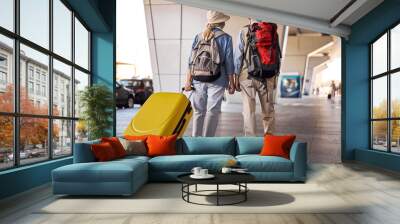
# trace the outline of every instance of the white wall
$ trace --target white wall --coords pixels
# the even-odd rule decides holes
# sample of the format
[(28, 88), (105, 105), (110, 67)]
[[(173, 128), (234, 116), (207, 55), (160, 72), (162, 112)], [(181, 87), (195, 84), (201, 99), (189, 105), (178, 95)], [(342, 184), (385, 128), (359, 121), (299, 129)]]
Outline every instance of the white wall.
[[(153, 76), (155, 91), (166, 91), (179, 92), (184, 85), (186, 72), (188, 65), (188, 60), (194, 37), (203, 30), (206, 24), (206, 10), (190, 7), (165, 1), (153, 0), (150, 5), (149, 1), (144, 1), (145, 5), (145, 11), (148, 34)], [(225, 32), (231, 35), (235, 45), (239, 30), (248, 23), (248, 19), (243, 17), (231, 16), (231, 19), (226, 23)]]

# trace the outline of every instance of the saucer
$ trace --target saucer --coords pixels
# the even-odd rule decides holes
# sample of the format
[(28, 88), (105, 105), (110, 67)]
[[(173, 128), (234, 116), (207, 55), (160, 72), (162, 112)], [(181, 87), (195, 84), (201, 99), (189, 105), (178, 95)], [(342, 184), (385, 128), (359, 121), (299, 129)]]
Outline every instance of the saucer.
[(215, 177), (215, 176), (211, 174), (203, 175), (196, 175), (192, 174), (191, 176), (190, 174), (190, 178), (195, 179), (211, 179)]

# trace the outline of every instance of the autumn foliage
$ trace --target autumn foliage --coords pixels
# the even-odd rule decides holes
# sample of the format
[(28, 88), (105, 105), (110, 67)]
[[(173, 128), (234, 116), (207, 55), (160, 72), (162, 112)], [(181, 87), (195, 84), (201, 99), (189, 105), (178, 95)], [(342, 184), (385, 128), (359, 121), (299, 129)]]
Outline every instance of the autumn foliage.
[[(24, 117), (24, 116), (20, 118), (20, 148), (24, 149), (26, 145), (35, 145), (40, 144), (44, 145), (47, 144), (49, 127), (47, 118), (40, 118)], [(39, 105), (35, 105), (33, 101), (29, 97), (24, 87), (21, 87), (20, 92), (20, 108), (21, 114), (48, 115), (48, 103), (43, 103)], [(13, 116), (0, 116), (0, 148), (13, 148)], [(13, 112), (14, 103), (13, 86), (9, 85), (4, 93), (0, 93), (0, 111), (5, 112)], [(59, 134), (59, 127), (53, 124), (53, 138), (57, 138)]]
[[(378, 137), (376, 138), (386, 139), (387, 133), (387, 121), (375, 121), (373, 127), (374, 138)], [(387, 106), (387, 101), (385, 100), (386, 101), (382, 101), (379, 105), (374, 107), (373, 110), (373, 118), (386, 118), (388, 117)], [(392, 141), (398, 141), (400, 137), (400, 122), (395, 120), (391, 122), (391, 129)], [(396, 118), (400, 117), (400, 101), (398, 100), (392, 100), (392, 102), (391, 106), (392, 112), (391, 117), (396, 117)]]

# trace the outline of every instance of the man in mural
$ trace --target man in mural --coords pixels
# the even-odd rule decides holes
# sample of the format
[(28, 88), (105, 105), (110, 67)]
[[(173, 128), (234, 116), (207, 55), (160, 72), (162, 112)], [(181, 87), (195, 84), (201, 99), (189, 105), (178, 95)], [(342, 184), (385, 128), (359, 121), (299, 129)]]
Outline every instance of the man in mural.
[(232, 37), (223, 31), (226, 22), (231, 18), (221, 12), (211, 11), (207, 11), (207, 24), (204, 31), (196, 36), (193, 43), (189, 63), (189, 69), (184, 90), (189, 91), (193, 90), (191, 101), (194, 109), (193, 130), (192, 136), (214, 136), (216, 131), (221, 111), (221, 105), (226, 87), (231, 95), (235, 92), (234, 79), (234, 71), (233, 52)]
[(238, 41), (234, 54), (235, 68), (235, 88), (242, 93), (243, 105), (244, 131), (246, 136), (256, 136), (256, 117), (255, 113), (256, 109), (256, 94), (258, 94), (262, 111), (262, 115), (264, 134), (272, 134), (274, 130), (274, 92), (276, 88), (277, 77), (279, 73), (280, 65), (280, 54), (279, 39), (277, 33), (277, 26), (276, 24), (250, 19), (250, 23), (239, 32)]

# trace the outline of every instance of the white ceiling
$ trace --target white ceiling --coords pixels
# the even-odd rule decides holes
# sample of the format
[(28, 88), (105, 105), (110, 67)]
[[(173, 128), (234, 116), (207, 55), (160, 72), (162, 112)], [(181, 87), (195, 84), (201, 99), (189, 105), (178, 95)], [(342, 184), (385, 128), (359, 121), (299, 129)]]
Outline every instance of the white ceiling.
[[(284, 25), (293, 26), (318, 32), (336, 35), (346, 37), (351, 33), (350, 26), (382, 2), (383, 0), (297, 0), (168, 0), (175, 2), (205, 9), (217, 10), (236, 15), (263, 19)], [(336, 23), (331, 23), (332, 18), (351, 1), (353, 5), (347, 9)]]
[(226, 0), (226, 1), (238, 3), (246, 4), (258, 7), (273, 9), (299, 15), (315, 18), (327, 20), (331, 19), (334, 15), (342, 9), (344, 6), (352, 0), (253, 0), (249, 1), (243, 0)]

